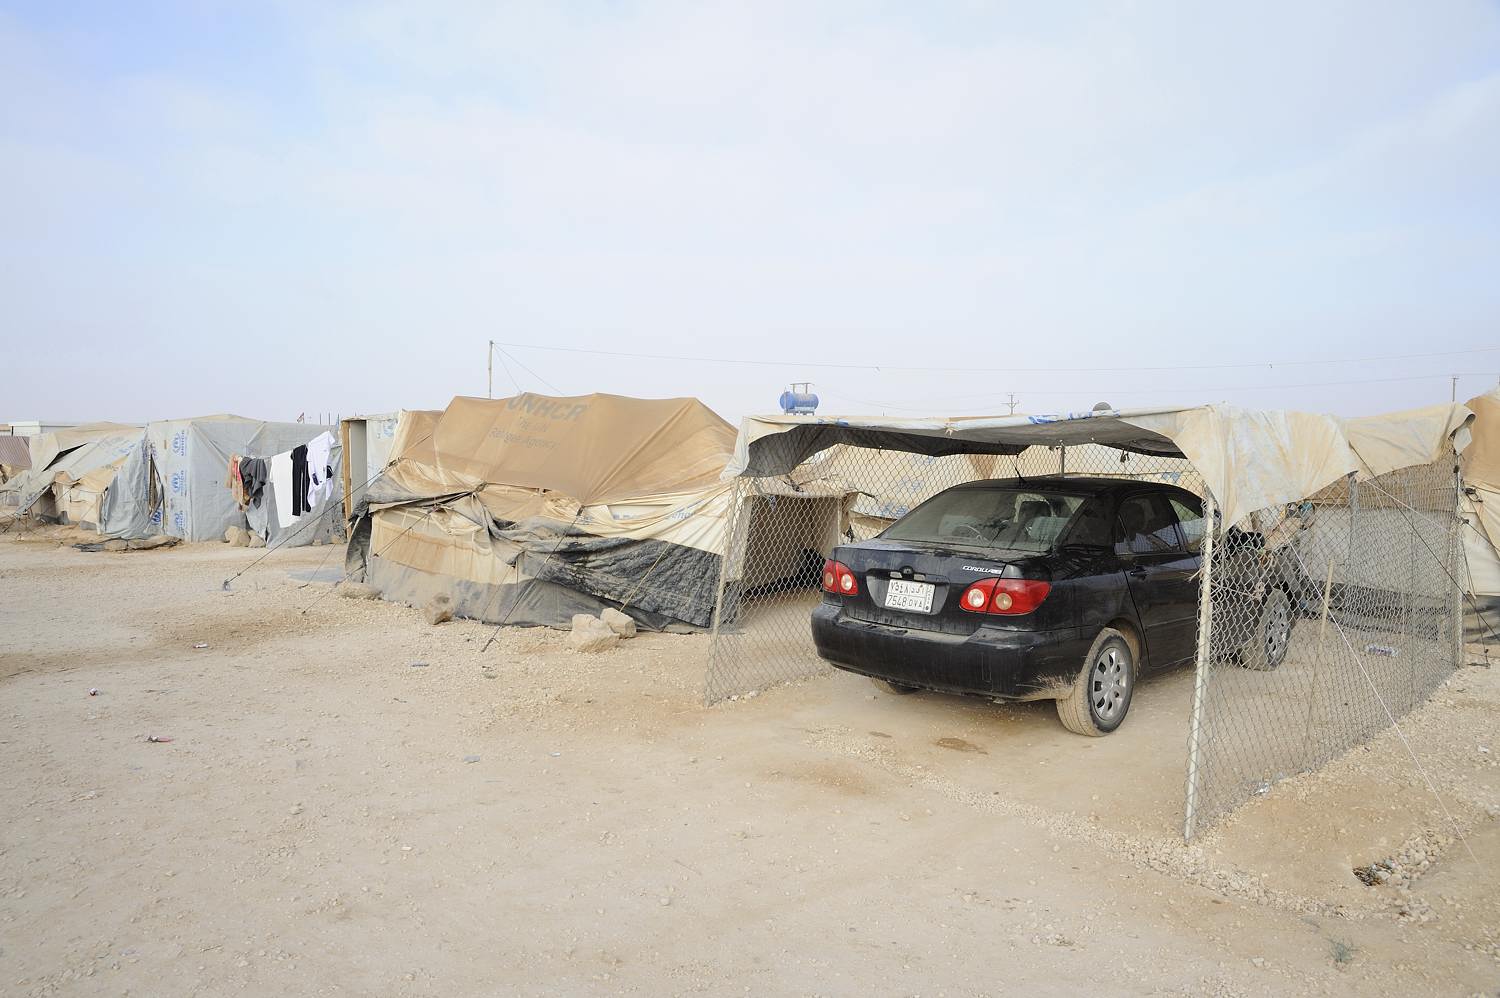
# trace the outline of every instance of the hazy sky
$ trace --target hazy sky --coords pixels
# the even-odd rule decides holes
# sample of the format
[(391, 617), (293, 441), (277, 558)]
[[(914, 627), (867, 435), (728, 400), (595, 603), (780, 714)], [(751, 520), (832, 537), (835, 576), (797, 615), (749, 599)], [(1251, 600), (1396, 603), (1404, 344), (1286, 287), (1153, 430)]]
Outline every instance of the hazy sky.
[[(997, 412), (1012, 391), (1025, 411), (1212, 401), (1360, 414), (1447, 400), (1454, 372), (1462, 399), (1495, 385), (1500, 367), (1500, 5), (1394, 2), (1214, 4), (634, 3), (35, 3), (0, 2), (0, 370), (0, 418), (140, 420), (227, 411), (268, 418), (444, 405), (453, 394), (485, 394), (487, 339), (554, 347), (788, 362), (756, 365), (633, 359), (512, 347), (514, 379), (526, 390), (699, 396), (728, 417), (770, 409), (789, 380), (812, 380), (830, 412)], [(515, 392), (497, 360), (496, 394)]]

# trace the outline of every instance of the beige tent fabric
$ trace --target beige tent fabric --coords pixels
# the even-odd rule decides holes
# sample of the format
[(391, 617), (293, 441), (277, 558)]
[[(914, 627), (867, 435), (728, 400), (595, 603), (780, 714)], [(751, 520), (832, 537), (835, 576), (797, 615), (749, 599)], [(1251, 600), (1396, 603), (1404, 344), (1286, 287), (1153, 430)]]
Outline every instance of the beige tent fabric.
[(493, 493), (499, 506), (510, 507), (515, 499), (487, 487), (498, 485), (557, 493), (589, 506), (646, 496), (680, 494), (718, 486), (721, 471), (733, 447), (734, 432), (731, 426), (695, 399), (642, 400), (602, 394), (574, 397), (553, 397), (527, 394), (500, 400), (456, 397), (428, 431), (420, 420), (404, 421), (393, 453), (401, 457), (390, 476), (414, 495), (436, 496), (463, 493), (482, 487), (487, 499)]
[(1470, 427), (1472, 441), (1462, 454), (1462, 468), (1464, 479), (1467, 483), (1479, 485), (1492, 489), (1500, 489), (1500, 387), (1488, 393), (1469, 400), (1467, 406), (1476, 416)]
[(140, 432), (141, 427), (107, 422), (99, 422), (77, 426), (32, 438), (30, 447), (32, 468), (36, 470), (46, 469), (60, 453), (109, 437), (126, 435)]
[(696, 399), (643, 400), (603, 394), (558, 398), (527, 394), (496, 401), (456, 397), (438, 422), (433, 439), (439, 469), (478, 482), (494, 482), (559, 492), (587, 505), (638, 496), (685, 491), (715, 485), (735, 439), (732, 427)]
[(1438, 461), (1445, 453), (1465, 452), (1471, 444), (1473, 415), (1466, 405), (1443, 404), (1373, 416), (1342, 420), (1345, 434), (1360, 463), (1359, 478), (1378, 477), (1399, 469)]
[(1500, 503), (1500, 387), (1468, 401), (1467, 406), (1476, 416), (1470, 427), (1471, 444), (1460, 456), (1464, 485), (1473, 492), (1465, 498), (1464, 512), (1476, 530), (1465, 530), (1465, 547), (1472, 579), (1471, 589), (1475, 594), (1500, 595)]
[(892, 419), (880, 417), (767, 416), (744, 419), (727, 476), (777, 474), (814, 452), (844, 442), (878, 447), (883, 440), (930, 455), (988, 451), (1013, 454), (1031, 446), (1098, 444), (1189, 459), (1215, 498), (1227, 523), (1237, 523), (1256, 510), (1305, 499), (1347, 474), (1370, 476), (1405, 467), (1428, 464), (1468, 443), (1467, 423), (1473, 416), (1465, 406), (1449, 405), (1356, 420), (1289, 411), (1250, 410), (1223, 404), (1183, 408), (1071, 413), (1059, 416), (968, 417), (961, 419)]

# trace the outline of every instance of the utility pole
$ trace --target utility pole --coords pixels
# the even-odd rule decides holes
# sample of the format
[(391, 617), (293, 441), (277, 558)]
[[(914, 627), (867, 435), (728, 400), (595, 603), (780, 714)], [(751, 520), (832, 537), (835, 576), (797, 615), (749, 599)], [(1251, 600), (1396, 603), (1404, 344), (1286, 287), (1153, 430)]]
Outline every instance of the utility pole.
[(1018, 401), (1013, 393), (1008, 393), (1008, 399), (1007, 403), (1009, 407), (1009, 414), (1013, 416), (1015, 412)]
[(1456, 391), (1458, 380), (1458, 376), (1451, 376), (1451, 383), (1450, 402), (1456, 402)]
[(487, 391), (487, 398), (493, 399), (493, 363), (494, 343), (493, 339), (488, 341), (487, 366), (488, 384)]

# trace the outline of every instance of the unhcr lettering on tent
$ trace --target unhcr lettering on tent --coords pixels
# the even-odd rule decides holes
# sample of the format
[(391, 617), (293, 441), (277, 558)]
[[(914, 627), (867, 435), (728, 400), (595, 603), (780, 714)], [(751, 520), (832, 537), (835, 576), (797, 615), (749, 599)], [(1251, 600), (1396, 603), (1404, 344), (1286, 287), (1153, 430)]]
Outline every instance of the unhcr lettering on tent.
[(500, 427), (496, 427), (489, 432), (492, 438), (501, 439), (508, 445), (538, 449), (553, 449), (557, 448), (557, 442), (519, 433)]
[(513, 410), (520, 409), (531, 415), (544, 416), (552, 419), (570, 421), (576, 420), (589, 408), (586, 403), (568, 405), (560, 401), (527, 393), (508, 399), (507, 408)]

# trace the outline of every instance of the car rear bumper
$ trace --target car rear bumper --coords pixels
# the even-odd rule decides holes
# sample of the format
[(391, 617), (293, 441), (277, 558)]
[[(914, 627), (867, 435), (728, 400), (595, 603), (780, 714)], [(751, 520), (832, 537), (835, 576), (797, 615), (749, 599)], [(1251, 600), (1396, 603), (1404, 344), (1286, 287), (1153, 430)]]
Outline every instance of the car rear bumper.
[(1018, 699), (1040, 698), (1067, 689), (1080, 670), (1092, 638), (1082, 638), (1078, 627), (1046, 631), (1017, 631), (982, 626), (971, 635), (956, 635), (891, 626), (844, 617), (838, 604), (822, 603), (812, 613), (813, 638), (820, 657), (846, 671), (924, 689)]

